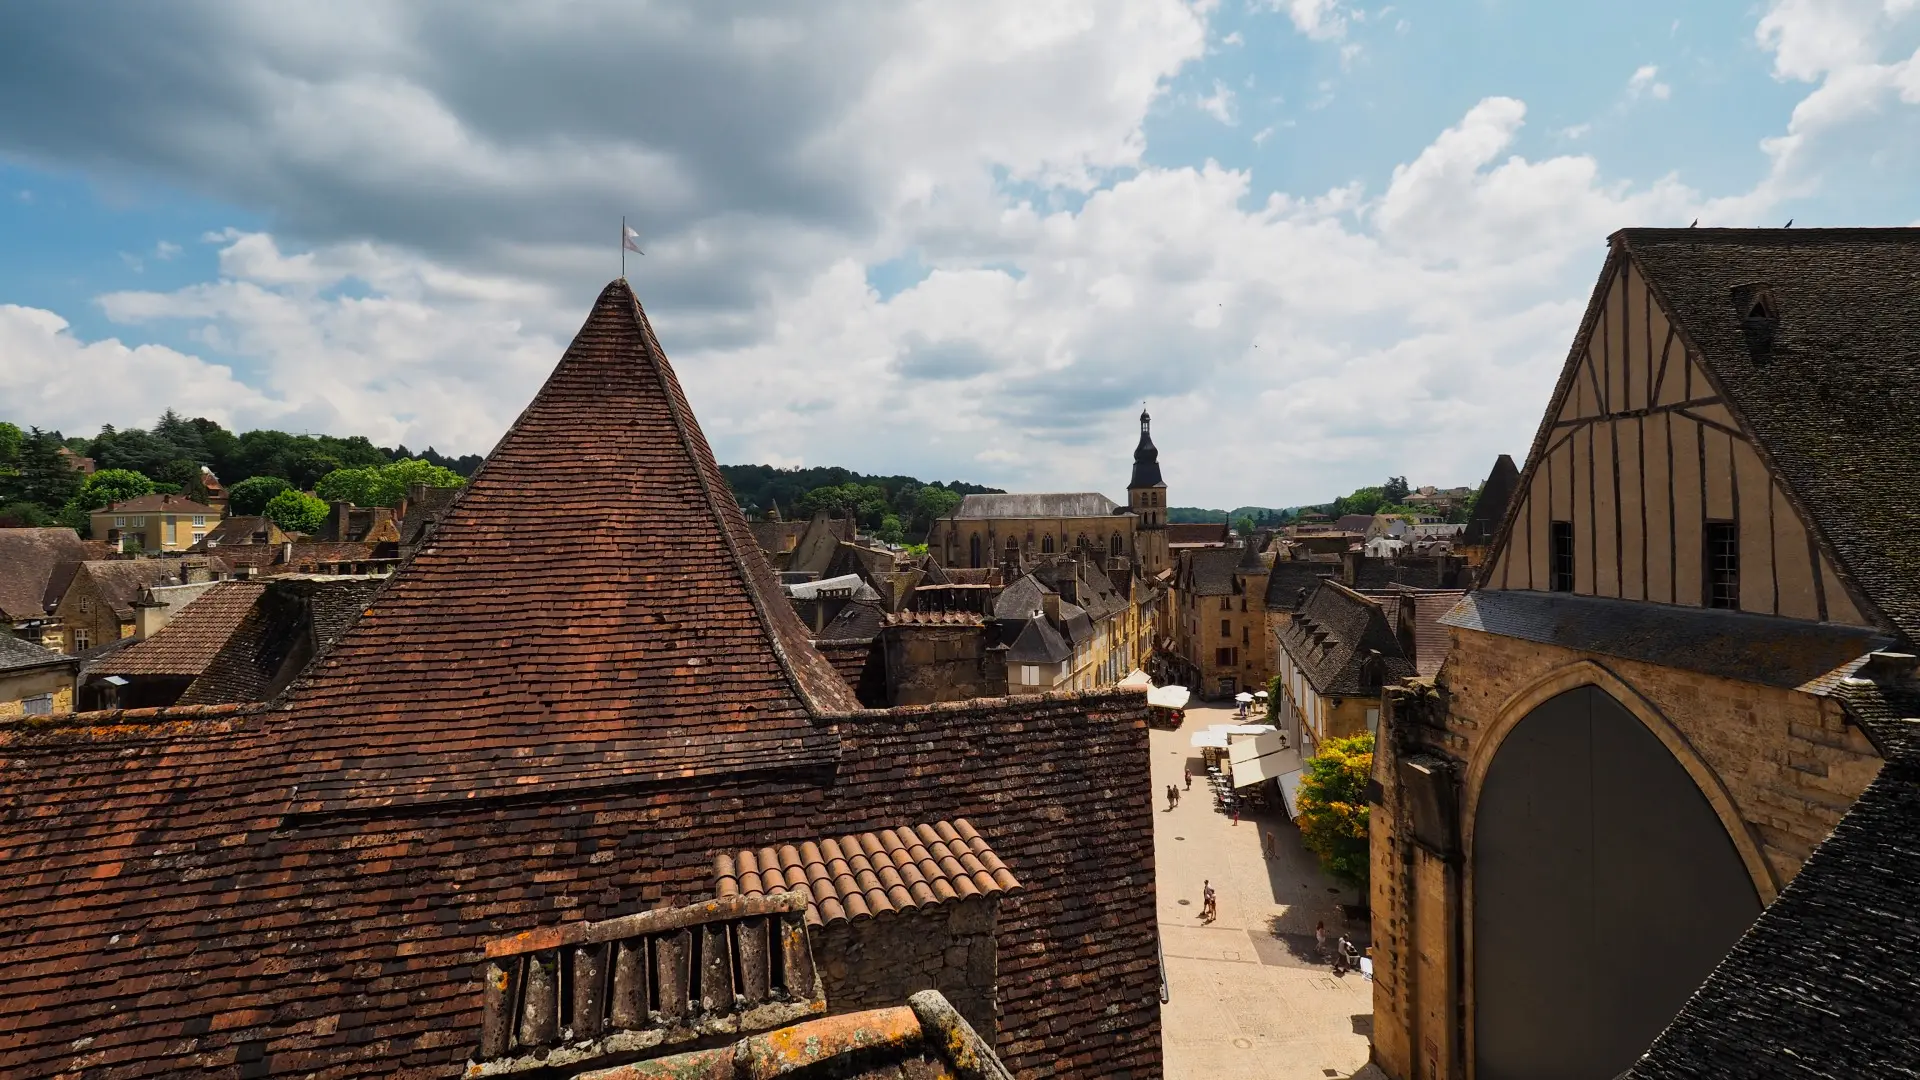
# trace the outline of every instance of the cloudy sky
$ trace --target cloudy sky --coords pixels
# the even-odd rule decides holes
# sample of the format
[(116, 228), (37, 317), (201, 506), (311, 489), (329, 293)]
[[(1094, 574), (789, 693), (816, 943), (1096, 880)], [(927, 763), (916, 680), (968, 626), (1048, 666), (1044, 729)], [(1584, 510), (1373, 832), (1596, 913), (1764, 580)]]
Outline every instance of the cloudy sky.
[(1039, 489), (1123, 490), (1139, 403), (1149, 401), (1174, 502), (1218, 506), (1315, 502), (1394, 473), (1438, 484), (1477, 482), (1498, 452), (1524, 453), (1613, 229), (1630, 225), (1902, 225), (1920, 223), (1920, 0), (1562, 4), (1493, 0), (1377, 5), (1334, 0), (1075, 0), (476, 3), (28, 2), (0, 7), (0, 419), (78, 432), (150, 422), (166, 406), (234, 425), (353, 434), (451, 453), (486, 452), (546, 375), (618, 262), (622, 213), (645, 238), (628, 270), (722, 461), (822, 465)]

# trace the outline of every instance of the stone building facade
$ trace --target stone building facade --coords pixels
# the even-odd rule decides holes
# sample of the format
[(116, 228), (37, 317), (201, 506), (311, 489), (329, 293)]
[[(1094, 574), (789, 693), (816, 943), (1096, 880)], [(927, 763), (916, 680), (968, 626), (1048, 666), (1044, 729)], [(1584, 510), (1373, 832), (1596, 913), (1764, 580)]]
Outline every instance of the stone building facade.
[(1374, 1058), (1394, 1080), (1618, 1074), (1633, 1064), (1880, 774), (1883, 760), (1842, 693), (1904, 663), (1920, 625), (1910, 541), (1885, 520), (1884, 507), (1905, 502), (1920, 456), (1908, 424), (1842, 406), (1864, 384), (1914, 395), (1916, 376), (1888, 359), (1910, 345), (1911, 303), (1885, 286), (1887, 265), (1920, 268), (1920, 235), (1913, 230), (1627, 230), (1613, 236), (1608, 259), (1478, 582), (1445, 620), (1454, 642), (1436, 677), (1387, 695), (1375, 765), (1371, 898), (1375, 947)]

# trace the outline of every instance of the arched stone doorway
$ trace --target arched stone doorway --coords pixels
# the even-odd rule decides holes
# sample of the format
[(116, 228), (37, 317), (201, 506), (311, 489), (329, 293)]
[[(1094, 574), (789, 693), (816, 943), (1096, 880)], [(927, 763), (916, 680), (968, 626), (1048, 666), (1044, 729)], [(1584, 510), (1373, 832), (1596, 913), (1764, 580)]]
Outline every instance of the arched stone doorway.
[(1484, 1080), (1609, 1080), (1630, 1066), (1755, 918), (1762, 907), (1751, 876), (1720, 818), (1691, 776), (1654, 733), (1607, 692), (1588, 684), (1542, 702), (1515, 725), (1494, 752), (1475, 806), (1472, 847), (1475, 1077)]

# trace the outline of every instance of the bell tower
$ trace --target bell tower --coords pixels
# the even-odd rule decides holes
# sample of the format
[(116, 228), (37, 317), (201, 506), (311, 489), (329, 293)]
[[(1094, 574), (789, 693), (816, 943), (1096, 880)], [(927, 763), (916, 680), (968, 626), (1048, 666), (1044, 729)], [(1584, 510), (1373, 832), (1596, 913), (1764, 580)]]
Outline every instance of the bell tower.
[(1158, 574), (1168, 567), (1168, 544), (1165, 531), (1167, 507), (1166, 490), (1158, 461), (1158, 453), (1150, 434), (1150, 415), (1144, 408), (1140, 416), (1140, 436), (1135, 452), (1129, 488), (1129, 510), (1137, 517), (1135, 543), (1136, 560), (1142, 571), (1149, 576)]

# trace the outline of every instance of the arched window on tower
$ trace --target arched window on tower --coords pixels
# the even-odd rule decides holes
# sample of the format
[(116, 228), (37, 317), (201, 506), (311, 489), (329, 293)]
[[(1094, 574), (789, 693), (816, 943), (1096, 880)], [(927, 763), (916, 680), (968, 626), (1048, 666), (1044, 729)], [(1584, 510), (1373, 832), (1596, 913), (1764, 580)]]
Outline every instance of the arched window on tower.
[(1009, 556), (1017, 555), (1019, 549), (1019, 542), (1016, 536), (1009, 536), (1006, 541), (1006, 550)]
[(1041, 554), (1053, 554), (1055, 550), (1054, 540), (1051, 534), (1046, 534), (1042, 537), (1041, 546)]
[(1109, 543), (1109, 550), (1110, 556), (1117, 558), (1123, 554), (1123, 538), (1117, 531), (1111, 535)]
[(970, 565), (976, 569), (982, 567), (982, 550), (981, 539), (978, 534), (973, 534), (970, 538)]
[(1076, 546), (1080, 551), (1084, 552), (1091, 549), (1091, 543), (1086, 534), (1083, 533), (1078, 535), (1076, 542)]

